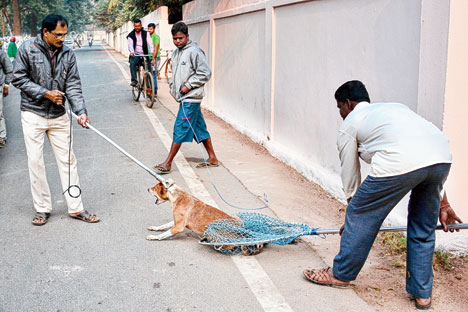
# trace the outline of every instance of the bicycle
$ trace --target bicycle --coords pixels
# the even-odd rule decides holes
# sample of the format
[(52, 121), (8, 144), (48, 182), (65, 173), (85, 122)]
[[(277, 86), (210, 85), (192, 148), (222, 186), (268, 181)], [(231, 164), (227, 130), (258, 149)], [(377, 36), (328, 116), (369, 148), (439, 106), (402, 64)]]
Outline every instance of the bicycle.
[[(132, 87), (132, 93), (134, 101), (139, 101), (140, 96), (142, 92), (145, 98), (146, 106), (151, 109), (156, 99), (155, 91), (153, 75), (151, 69), (151, 64), (147, 57), (152, 55), (134, 55), (140, 58), (138, 62), (136, 71), (137, 77), (137, 85)], [(141, 63), (143, 59), (143, 64)]]
[(166, 58), (165, 60), (159, 68), (158, 72), (157, 73), (157, 79), (160, 80), (161, 80), (160, 73), (165, 66), (165, 68), (164, 73), (167, 81), (169, 82), (168, 70), (170, 73), (171, 67), (171, 59), (170, 52), (172, 52), (172, 50), (162, 50), (166, 52), (165, 58)]

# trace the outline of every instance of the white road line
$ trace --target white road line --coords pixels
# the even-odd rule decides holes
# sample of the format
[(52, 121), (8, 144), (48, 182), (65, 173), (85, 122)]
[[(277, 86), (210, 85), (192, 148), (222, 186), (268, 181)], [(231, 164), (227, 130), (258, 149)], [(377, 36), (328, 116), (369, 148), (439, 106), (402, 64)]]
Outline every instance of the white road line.
[[(293, 311), (280, 292), (268, 276), (260, 264), (254, 256), (247, 257), (241, 256), (230, 257), (246, 281), (264, 311)], [(201, 200), (215, 207), (218, 206), (196, 175), (194, 171), (185, 158), (180, 150), (174, 161), (179, 171), (190, 189), (192, 194)], [(157, 133), (160, 139), (168, 151), (173, 141), (152, 109), (147, 108), (145, 104), (141, 103), (143, 109)], [(127, 81), (130, 79), (130, 76), (120, 63), (116, 61), (110, 52), (105, 48), (108, 54), (117, 65)]]

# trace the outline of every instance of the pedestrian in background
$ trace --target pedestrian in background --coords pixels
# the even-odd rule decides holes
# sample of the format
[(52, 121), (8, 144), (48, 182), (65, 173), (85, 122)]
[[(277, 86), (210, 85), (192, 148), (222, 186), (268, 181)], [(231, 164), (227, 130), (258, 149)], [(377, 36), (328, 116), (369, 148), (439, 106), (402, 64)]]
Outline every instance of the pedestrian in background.
[(21, 91), (21, 119), (27, 155), (34, 209), (36, 213), (32, 221), (33, 225), (43, 225), (47, 222), (52, 210), (51, 194), (47, 180), (43, 154), (44, 136), (48, 137), (55, 156), (68, 209), (69, 216), (90, 223), (98, 222), (99, 218), (84, 209), (80, 193), (72, 197), (67, 190), (71, 192), (70, 185), (79, 187), (79, 181), (76, 158), (71, 148), (70, 120), (65, 110), (63, 96), (66, 95), (72, 109), (78, 117), (78, 122), (81, 126), (86, 128), (89, 121), (82, 91), (81, 81), (75, 56), (72, 50), (64, 44), (68, 28), (68, 21), (60, 15), (50, 14), (43, 20), (41, 32), (38, 36), (23, 43), (18, 52), (17, 61), (13, 75), (13, 85)]
[(3, 107), (4, 103), (3, 98), (8, 96), (9, 88), (9, 84), (12, 79), (12, 75), (13, 67), (11, 62), (7, 54), (4, 50), (0, 49), (0, 84), (3, 90), (2, 95), (0, 95), (0, 148), (6, 147), (7, 134), (5, 116), (4, 118)]
[(15, 37), (11, 37), (10, 40), (10, 42), (8, 46), (8, 55), (10, 59), (14, 66), (14, 61), (16, 57), (17, 53), (16, 39)]
[(155, 33), (155, 29), (156, 25), (154, 23), (150, 23), (149, 25), (148, 23), (148, 32), (150, 33), (154, 46), (154, 47), (151, 59), (151, 63), (153, 67), (153, 76), (155, 91), (155, 95), (157, 95), (157, 89), (158, 91), (157, 82), (157, 76), (158, 68), (160, 60), (160, 36)]
[(170, 90), (171, 94), (176, 101), (180, 102), (179, 109), (174, 126), (173, 137), (173, 141), (167, 158), (163, 163), (153, 166), (162, 174), (166, 174), (171, 172), (172, 162), (183, 142), (192, 142), (194, 138), (198, 143), (202, 142), (208, 154), (208, 160), (197, 165), (197, 168), (214, 167), (219, 166), (206, 125), (200, 106), (204, 95), (204, 86), (209, 80), (211, 76), (211, 71), (209, 67), (204, 53), (197, 44), (189, 40), (188, 28), (186, 24), (182, 22), (177, 22), (171, 29), (174, 44), (177, 48), (172, 55), (172, 71), (173, 75), (170, 85)]

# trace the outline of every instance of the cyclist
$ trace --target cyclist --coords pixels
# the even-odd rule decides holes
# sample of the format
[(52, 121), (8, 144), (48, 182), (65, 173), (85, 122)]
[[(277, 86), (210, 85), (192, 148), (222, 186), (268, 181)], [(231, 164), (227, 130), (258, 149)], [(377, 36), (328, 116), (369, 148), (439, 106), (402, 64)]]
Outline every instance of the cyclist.
[(157, 73), (160, 60), (160, 37), (155, 32), (155, 25), (154, 23), (150, 23), (149, 25), (148, 23), (148, 32), (150, 33), (154, 46), (154, 48), (151, 59), (152, 61), (151, 63), (154, 67), (153, 73), (154, 87), (154, 91), (157, 96), (157, 89), (158, 91), (157, 82)]
[(142, 23), (140, 19), (134, 19), (133, 24), (134, 29), (127, 35), (128, 49), (130, 54), (129, 59), (130, 63), (131, 81), (131, 86), (136, 86), (138, 83), (136, 73), (136, 69), (140, 58), (134, 55), (143, 55), (153, 54), (154, 47), (153, 42), (150, 35), (147, 31), (143, 30)]

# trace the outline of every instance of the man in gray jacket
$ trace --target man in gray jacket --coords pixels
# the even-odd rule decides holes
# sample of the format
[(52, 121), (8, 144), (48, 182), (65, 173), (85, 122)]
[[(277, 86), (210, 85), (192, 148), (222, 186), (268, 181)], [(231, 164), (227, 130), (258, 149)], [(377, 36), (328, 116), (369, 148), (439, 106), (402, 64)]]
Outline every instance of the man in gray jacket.
[(71, 149), (70, 122), (65, 110), (63, 96), (67, 97), (74, 112), (79, 116), (78, 122), (81, 126), (86, 128), (89, 121), (82, 92), (81, 82), (74, 53), (71, 49), (63, 45), (68, 27), (68, 22), (60, 15), (50, 14), (42, 21), (42, 31), (38, 36), (23, 43), (18, 51), (13, 76), (13, 85), (21, 90), (21, 118), (28, 159), (28, 164), (33, 202), (36, 213), (32, 222), (35, 225), (45, 225), (50, 215), (52, 204), (49, 186), (47, 182), (43, 156), (44, 137), (47, 136), (55, 155), (66, 200), (70, 217), (91, 223), (98, 222), (100, 218), (84, 210), (80, 192), (75, 190), (79, 185), (76, 157)]
[(208, 159), (197, 165), (197, 168), (214, 167), (219, 166), (206, 125), (200, 106), (204, 95), (204, 86), (209, 80), (211, 76), (211, 71), (208, 65), (204, 52), (199, 48), (197, 44), (189, 40), (188, 28), (186, 24), (182, 22), (177, 22), (171, 29), (174, 44), (177, 48), (172, 55), (172, 70), (173, 76), (170, 86), (170, 90), (171, 94), (180, 104), (174, 127), (173, 140), (169, 154), (167, 158), (163, 163), (153, 166), (162, 174), (168, 174), (171, 170), (172, 162), (183, 142), (192, 142), (194, 138), (198, 143), (202, 142), (208, 153)]
[(0, 86), (3, 86), (3, 97), (2, 97), (0, 93), (0, 148), (5, 147), (6, 145), (7, 134), (6, 129), (6, 124), (3, 112), (3, 98), (8, 96), (8, 88), (11, 81), (13, 68), (10, 60), (6, 52), (0, 49)]

